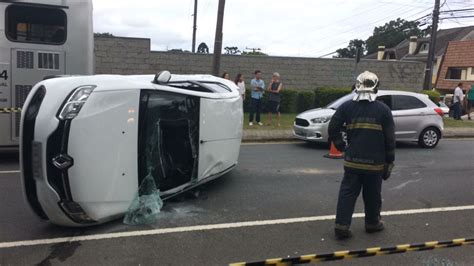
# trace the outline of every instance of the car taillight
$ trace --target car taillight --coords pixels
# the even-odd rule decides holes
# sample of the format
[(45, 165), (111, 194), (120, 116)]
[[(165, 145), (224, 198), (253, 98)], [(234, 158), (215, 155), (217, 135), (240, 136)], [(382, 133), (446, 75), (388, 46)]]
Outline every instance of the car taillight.
[(435, 109), (436, 113), (442, 117), (444, 117), (444, 113), (442, 109), (440, 108), (435, 108), (434, 111)]

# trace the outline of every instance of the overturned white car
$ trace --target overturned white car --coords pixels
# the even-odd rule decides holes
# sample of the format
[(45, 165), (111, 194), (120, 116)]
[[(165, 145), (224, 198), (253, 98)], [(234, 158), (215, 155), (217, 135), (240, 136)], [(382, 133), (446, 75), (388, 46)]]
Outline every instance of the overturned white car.
[(161, 197), (165, 199), (221, 176), (236, 167), (241, 142), (243, 117), (242, 102), (237, 86), (230, 81), (207, 75), (173, 75), (165, 71), (155, 75), (124, 76), (116, 75), (103, 75), (53, 78), (38, 83), (30, 93), (23, 108), (21, 123), (20, 157), (24, 192), (29, 204), (37, 215), (56, 224), (68, 226), (81, 226), (101, 223), (123, 216), (130, 204), (142, 180), (147, 176), (152, 175)]

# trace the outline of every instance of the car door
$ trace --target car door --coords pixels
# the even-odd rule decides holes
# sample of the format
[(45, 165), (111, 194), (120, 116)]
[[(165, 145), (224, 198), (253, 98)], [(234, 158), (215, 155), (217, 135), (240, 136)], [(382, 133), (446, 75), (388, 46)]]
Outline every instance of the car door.
[(417, 98), (413, 96), (409, 95), (392, 95), (392, 112), (396, 128), (396, 136), (397, 140), (416, 140), (418, 136), (419, 127), (425, 114), (426, 104)]
[[(393, 113), (393, 106), (392, 101), (393, 103), (392, 95), (379, 95), (381, 96), (377, 96), (377, 100), (383, 103), (389, 107), (392, 111), (392, 115)], [(397, 125), (397, 121), (394, 116), (395, 130), (395, 134), (397, 139), (398, 139), (400, 134), (398, 131), (400, 127)]]

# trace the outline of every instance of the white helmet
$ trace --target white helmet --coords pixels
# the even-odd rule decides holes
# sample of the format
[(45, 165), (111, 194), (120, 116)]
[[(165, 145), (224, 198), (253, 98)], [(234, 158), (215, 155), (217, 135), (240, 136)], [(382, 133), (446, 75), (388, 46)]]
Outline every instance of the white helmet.
[(377, 89), (379, 82), (378, 78), (374, 73), (367, 71), (365, 71), (359, 75), (356, 80), (355, 89), (356, 94), (353, 99), (353, 101), (359, 101), (366, 100), (371, 102), (375, 100), (377, 96), (376, 95), (378, 90)]

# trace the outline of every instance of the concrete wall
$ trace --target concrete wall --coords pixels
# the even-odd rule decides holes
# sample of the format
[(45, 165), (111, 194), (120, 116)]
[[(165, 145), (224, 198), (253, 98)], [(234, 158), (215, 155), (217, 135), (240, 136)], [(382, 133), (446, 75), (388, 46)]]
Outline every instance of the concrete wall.
[[(265, 56), (240, 56), (222, 55), (221, 71), (230, 73), (232, 79), (238, 73), (243, 73), (246, 78), (247, 82), (253, 77), (254, 70), (258, 69), (262, 71), (265, 81), (269, 80), (273, 72), (280, 72), (285, 88), (312, 89), (320, 87), (349, 87), (353, 82), (353, 75), (354, 61), (350, 59), (333, 59)], [(153, 74), (161, 70), (168, 70), (172, 73), (200, 74), (211, 72), (212, 60), (212, 54), (201, 54), (158, 52), (150, 51), (150, 39), (95, 37), (95, 74)], [(367, 70), (374, 72), (379, 76), (382, 89), (396, 89), (417, 90), (422, 89), (424, 64), (416, 62), (362, 60), (358, 67), (358, 73)]]

